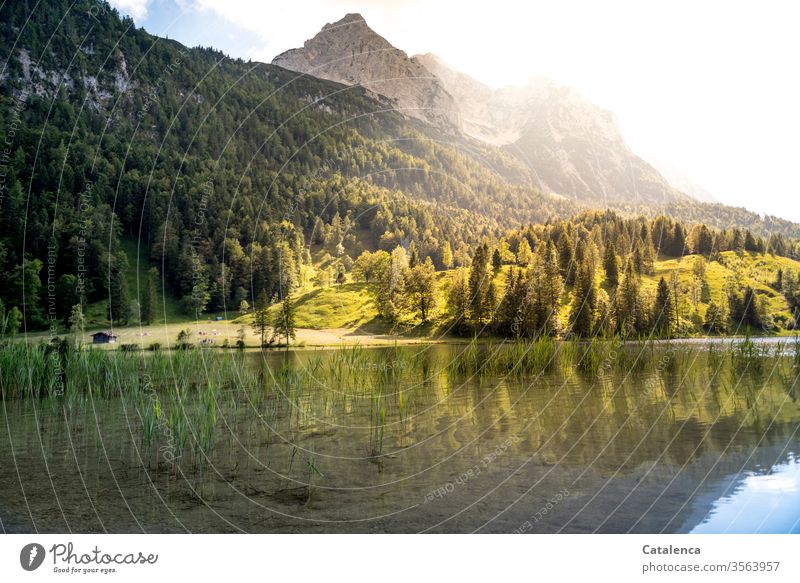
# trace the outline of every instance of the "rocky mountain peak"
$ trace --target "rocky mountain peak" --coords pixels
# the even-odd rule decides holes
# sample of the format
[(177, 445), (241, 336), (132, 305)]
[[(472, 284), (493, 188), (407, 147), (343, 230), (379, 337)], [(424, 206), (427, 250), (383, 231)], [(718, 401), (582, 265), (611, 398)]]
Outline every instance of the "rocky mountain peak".
[(352, 13), (336, 22), (326, 24), (313, 38), (306, 41), (302, 48), (291, 49), (275, 57), (272, 64), (294, 71), (345, 84), (362, 86), (372, 92), (389, 98), (397, 110), (410, 117), (421, 119), (442, 129), (455, 130), (458, 126), (458, 115), (454, 102), (437, 77), (426, 68), (372, 30), (360, 14)]
[(462, 134), (504, 149), (530, 169), (533, 183), (543, 190), (576, 200), (591, 203), (615, 201), (660, 204), (684, 198), (656, 169), (633, 153), (626, 144), (613, 114), (588, 101), (575, 89), (542, 77), (533, 77), (525, 84), (494, 89), (459, 71), (432, 53), (410, 57), (371, 29), (360, 14), (352, 13), (336, 22), (327, 24), (300, 48), (290, 50), (276, 57), (272, 64), (348, 85), (360, 85), (372, 92), (389, 98), (396, 109), (407, 116), (420, 119), (442, 129)]

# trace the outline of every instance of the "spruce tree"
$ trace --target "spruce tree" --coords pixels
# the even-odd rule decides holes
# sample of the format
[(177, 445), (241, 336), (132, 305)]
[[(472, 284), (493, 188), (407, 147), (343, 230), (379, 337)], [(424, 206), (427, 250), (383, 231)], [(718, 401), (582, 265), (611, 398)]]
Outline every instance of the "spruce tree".
[(450, 269), (453, 264), (453, 255), (451, 247), (449, 241), (445, 241), (442, 251), (442, 265), (444, 269)]
[(525, 267), (532, 261), (533, 255), (530, 244), (529, 243), (527, 237), (522, 237), (518, 250), (517, 255), (517, 261), (518, 265)]
[(658, 283), (653, 316), (653, 320), (655, 325), (655, 329), (662, 334), (668, 334), (671, 328), (671, 323), (673, 311), (670, 288), (665, 279), (661, 277)]
[(612, 242), (609, 242), (606, 246), (603, 264), (606, 276), (606, 280), (611, 287), (617, 287), (619, 283), (619, 260), (616, 253), (615, 248)]
[(290, 339), (295, 339), (296, 335), (296, 320), (294, 303), (292, 301), (290, 294), (286, 294), (281, 302), (278, 310), (275, 315), (275, 319), (273, 325), (273, 339), (284, 337), (286, 346), (290, 344)]
[(109, 295), (109, 319), (113, 323), (125, 323), (129, 306), (129, 297), (127, 284), (126, 271), (128, 267), (128, 263), (127, 258), (124, 252), (120, 251), (115, 257), (109, 268), (111, 272), (110, 274)]
[(574, 295), (572, 309), (570, 314), (571, 328), (573, 334), (577, 336), (588, 337), (593, 334), (597, 296), (594, 280), (594, 273), (589, 263), (584, 261), (579, 267), (575, 280)]
[(557, 251), (558, 251), (558, 257), (560, 273), (563, 279), (565, 284), (570, 285), (574, 284), (575, 274), (575, 253), (573, 241), (569, 234), (564, 233), (559, 240)]
[(492, 255), (492, 264), (494, 272), (497, 273), (502, 266), (502, 257), (499, 249), (495, 248)]
[(269, 307), (269, 299), (265, 290), (262, 290), (256, 299), (255, 308), (253, 314), (253, 321), (252, 325), (254, 332), (260, 337), (260, 347), (266, 346), (267, 332), (270, 324), (268, 311)]
[(156, 285), (158, 277), (158, 271), (156, 267), (153, 267), (148, 270), (146, 278), (144, 282), (141, 299), (142, 299), (140, 308), (141, 312), (141, 319), (143, 324), (151, 324), (155, 317)]
[(484, 242), (477, 247), (472, 260), (469, 277), (470, 309), (470, 319), (476, 326), (480, 326), (486, 318), (485, 306), (486, 304), (486, 297), (489, 281), (488, 267), (489, 257), (489, 253), (488, 244)]

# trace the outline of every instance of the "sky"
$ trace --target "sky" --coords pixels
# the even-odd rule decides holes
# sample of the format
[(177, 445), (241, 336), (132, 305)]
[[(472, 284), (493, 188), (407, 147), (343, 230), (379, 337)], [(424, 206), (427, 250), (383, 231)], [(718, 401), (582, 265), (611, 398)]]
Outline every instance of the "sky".
[(800, 221), (800, 183), (794, 173), (800, 162), (800, 77), (798, 73), (800, 4), (790, 1), (765, 0), (758, 2), (681, 0), (645, 2), (631, 0), (473, 1), (369, 0), (110, 0), (112, 4), (153, 34), (170, 37), (190, 46), (213, 46), (234, 57), (269, 62), (278, 53), (301, 45), (326, 23), (337, 21), (350, 12), (360, 12), (372, 29), (409, 54), (433, 52), (460, 70), (493, 87), (525, 83), (529, 77), (544, 76), (579, 89), (586, 98), (615, 114), (626, 139), (634, 152), (672, 166), (725, 203)]

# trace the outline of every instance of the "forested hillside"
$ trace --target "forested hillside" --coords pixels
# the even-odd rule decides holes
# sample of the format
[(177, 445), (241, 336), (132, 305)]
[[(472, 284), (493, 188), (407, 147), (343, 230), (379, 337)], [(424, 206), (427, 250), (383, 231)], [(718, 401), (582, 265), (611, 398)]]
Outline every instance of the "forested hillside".
[[(188, 314), (237, 309), (243, 300), (253, 305), (260, 296), (280, 300), (296, 287), (303, 266), (310, 266), (323, 251), (336, 280), (343, 280), (362, 250), (413, 248), (422, 260), (429, 257), (435, 270), (467, 263), (483, 240), (498, 241), (507, 229), (575, 215), (581, 207), (530, 187), (528, 170), (500, 150), (457, 136), (443, 134), (422, 122), (405, 118), (362, 90), (292, 73), (274, 66), (231, 59), (213, 49), (187, 47), (149, 34), (102, 2), (55, 0), (45, 3), (22, 0), (0, 6), (0, 86), (0, 134), (3, 142), (0, 211), (0, 299), (7, 330), (69, 323), (74, 307), (103, 304), (114, 324), (154, 321), (159, 290), (179, 301)], [(755, 236), (776, 232), (796, 236), (798, 226), (722, 206), (675, 203), (668, 214), (708, 225), (750, 227)], [(144, 264), (147, 275), (130, 284), (129, 271)], [(663, 208), (622, 209), (654, 215)]]

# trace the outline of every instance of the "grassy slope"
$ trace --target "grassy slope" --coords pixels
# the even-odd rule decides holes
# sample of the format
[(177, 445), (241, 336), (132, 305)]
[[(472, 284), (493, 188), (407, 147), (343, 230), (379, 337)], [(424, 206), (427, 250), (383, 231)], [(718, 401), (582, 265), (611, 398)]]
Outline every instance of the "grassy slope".
[[(320, 329), (329, 328), (357, 328), (365, 325), (377, 318), (378, 314), (368, 285), (363, 283), (345, 283), (345, 284), (313, 289), (302, 294), (296, 298), (296, 326), (302, 328)], [(274, 304), (269, 310), (273, 318), (280, 306)]]
[[(709, 296), (698, 303), (698, 312), (703, 318), (710, 300), (722, 305), (726, 301), (725, 290), (726, 282), (730, 279), (737, 281), (737, 287), (751, 286), (759, 297), (766, 298), (769, 313), (775, 318), (785, 318), (787, 322), (791, 316), (788, 305), (783, 295), (767, 285), (774, 281), (778, 269), (791, 270), (796, 273), (800, 271), (800, 263), (791, 259), (768, 255), (764, 256), (754, 253), (746, 253), (740, 256), (733, 252), (724, 252), (722, 263), (715, 261), (706, 264), (706, 278), (709, 289)], [(666, 259), (656, 262), (655, 275), (643, 277), (644, 285), (650, 288), (654, 294), (659, 277), (664, 277), (668, 282), (672, 271), (678, 270), (681, 287), (688, 290), (693, 278), (692, 267), (695, 256), (688, 256), (678, 259)], [(684, 301), (682, 307), (688, 310), (690, 304)]]
[[(767, 285), (774, 280), (778, 268), (800, 272), (800, 262), (786, 258), (760, 255), (751, 253), (740, 256), (733, 252), (724, 252), (722, 265), (717, 261), (706, 263), (706, 279), (708, 283), (708, 292), (699, 299), (697, 312), (703, 317), (710, 301), (721, 303), (725, 301), (725, 285), (729, 278), (734, 278), (739, 286), (751, 285), (760, 297), (766, 298), (769, 311), (773, 317), (791, 317), (785, 297)], [(375, 306), (366, 284), (349, 283), (339, 286), (313, 290), (298, 297), (296, 305), (298, 327), (319, 329), (363, 326), (377, 317)], [(654, 294), (660, 276), (668, 280), (672, 271), (678, 271), (681, 288), (685, 291), (690, 288), (693, 277), (692, 267), (695, 256), (687, 256), (682, 258), (664, 258), (656, 263), (654, 276), (643, 276), (643, 286)], [(433, 315), (434, 320), (443, 319), (446, 294), (453, 271), (437, 272), (438, 306)], [(504, 267), (494, 278), (500, 294), (504, 291), (509, 267)], [(690, 313), (691, 302), (685, 297), (681, 307), (685, 314)], [(418, 321), (415, 315), (404, 318), (403, 324), (412, 325)], [(563, 306), (562, 316), (567, 318), (569, 306)], [(569, 298), (572, 293), (568, 290), (564, 298)]]
[[(313, 268), (304, 274), (305, 284), (295, 297), (297, 327), (322, 333), (310, 336), (310, 341), (319, 336), (321, 344), (326, 342), (326, 330), (357, 330), (366, 334), (380, 335), (391, 334), (410, 337), (436, 336), (442, 333), (446, 318), (444, 309), (447, 290), (454, 271), (437, 272), (438, 305), (432, 314), (432, 323), (421, 327), (416, 313), (407, 315), (397, 328), (391, 329), (379, 318), (369, 285), (362, 283), (348, 283), (322, 288), (313, 288), (309, 282), (313, 274)], [(709, 292), (699, 302), (697, 312), (700, 317), (704, 317), (709, 301), (723, 302), (725, 285), (729, 278), (736, 279), (738, 286), (751, 285), (760, 297), (766, 298), (770, 313), (775, 317), (791, 317), (784, 297), (766, 284), (774, 280), (778, 268), (800, 272), (800, 262), (778, 257), (725, 252), (721, 263), (715, 261), (706, 264), (706, 277)], [(118, 330), (130, 341), (143, 334), (150, 341), (170, 342), (181, 328), (199, 329), (212, 327), (208, 321), (196, 322), (182, 311), (179, 302), (170, 296), (165, 297), (159, 285), (158, 313), (160, 321), (149, 327), (132, 327)], [(669, 280), (670, 272), (678, 270), (681, 287), (685, 290), (690, 288), (694, 255), (681, 258), (663, 258), (656, 263), (654, 276), (643, 276), (643, 285), (654, 294), (659, 277)], [(135, 241), (125, 241), (124, 246), (130, 261), (128, 278), (131, 297), (136, 298), (136, 275), (142, 281), (150, 266), (146, 258), (141, 258), (137, 267)], [(212, 324), (220, 329), (219, 344), (225, 336), (234, 343), (237, 329), (244, 325), (250, 338), (250, 315)], [(89, 307), (89, 329), (108, 326), (105, 301)], [(509, 267), (505, 266), (495, 277), (498, 293), (502, 294), (506, 284)], [(693, 309), (688, 299), (684, 299), (681, 309), (687, 317)], [(562, 317), (568, 317), (569, 305), (562, 307)], [(565, 301), (570, 299), (572, 291), (566, 290)], [(270, 311), (274, 315), (279, 307), (273, 306)]]

